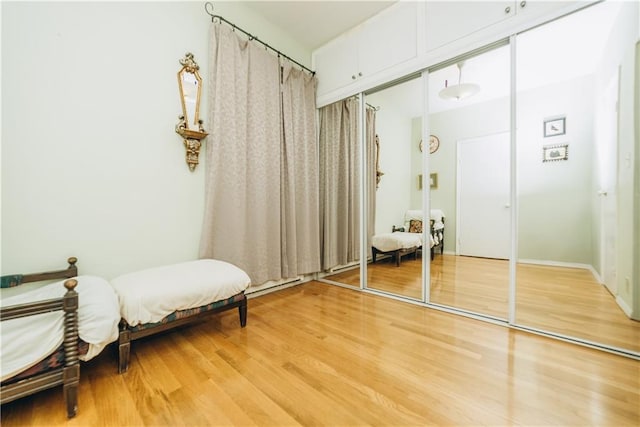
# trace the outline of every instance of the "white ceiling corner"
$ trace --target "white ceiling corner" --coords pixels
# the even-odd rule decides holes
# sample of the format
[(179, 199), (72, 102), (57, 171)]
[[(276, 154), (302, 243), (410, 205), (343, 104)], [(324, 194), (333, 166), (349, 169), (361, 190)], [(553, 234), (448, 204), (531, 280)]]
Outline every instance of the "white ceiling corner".
[(382, 10), (387, 8), (397, 1), (335, 1), (299, 0), (297, 1), (248, 1), (243, 4), (262, 16), (268, 21), (282, 29), (303, 46), (311, 51), (321, 46), (346, 31), (362, 23)]

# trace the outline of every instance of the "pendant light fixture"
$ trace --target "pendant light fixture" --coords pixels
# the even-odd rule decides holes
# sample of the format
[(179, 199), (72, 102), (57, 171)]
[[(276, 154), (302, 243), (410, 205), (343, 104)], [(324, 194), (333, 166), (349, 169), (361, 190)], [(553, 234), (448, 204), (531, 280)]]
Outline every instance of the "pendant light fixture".
[(462, 68), (464, 64), (464, 60), (456, 64), (459, 72), (458, 84), (454, 85), (448, 86), (448, 81), (445, 80), (445, 88), (440, 91), (439, 94), (440, 97), (447, 100), (460, 100), (471, 96), (477, 94), (480, 90), (480, 86), (476, 84), (472, 83), (461, 83)]

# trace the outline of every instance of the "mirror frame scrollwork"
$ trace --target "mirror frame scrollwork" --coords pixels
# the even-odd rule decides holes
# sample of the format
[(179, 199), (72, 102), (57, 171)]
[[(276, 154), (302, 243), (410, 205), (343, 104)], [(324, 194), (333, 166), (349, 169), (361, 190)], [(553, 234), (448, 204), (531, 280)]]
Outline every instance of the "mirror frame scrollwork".
[[(175, 127), (175, 131), (183, 138), (186, 151), (186, 162), (192, 172), (199, 163), (199, 152), (202, 144), (202, 140), (208, 135), (203, 126), (203, 122), (199, 117), (199, 107), (202, 88), (202, 80), (198, 72), (199, 66), (195, 61), (192, 53), (187, 52), (184, 59), (179, 61), (182, 66), (177, 75), (183, 114), (179, 116), (179, 120)], [(192, 75), (189, 79), (197, 84), (195, 94), (187, 90), (184, 84), (187, 75)], [(191, 99), (191, 103), (195, 104), (193, 111), (193, 117), (189, 117), (190, 109), (188, 108), (186, 98), (195, 95), (195, 99)]]

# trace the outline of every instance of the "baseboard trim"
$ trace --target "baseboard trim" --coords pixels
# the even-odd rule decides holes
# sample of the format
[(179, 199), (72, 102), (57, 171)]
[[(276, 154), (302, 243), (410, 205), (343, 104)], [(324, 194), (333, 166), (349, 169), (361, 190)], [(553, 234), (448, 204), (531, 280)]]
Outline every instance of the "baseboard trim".
[(615, 296), (615, 300), (618, 305), (629, 318), (632, 318), (633, 311), (632, 310), (627, 304), (620, 296)]

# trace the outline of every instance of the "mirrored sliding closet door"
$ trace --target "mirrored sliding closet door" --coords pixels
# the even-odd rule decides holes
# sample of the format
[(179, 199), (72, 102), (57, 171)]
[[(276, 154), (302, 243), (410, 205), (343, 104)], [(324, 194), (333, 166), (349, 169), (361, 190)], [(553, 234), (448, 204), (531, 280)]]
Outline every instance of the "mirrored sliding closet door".
[(460, 58), (429, 71), (428, 117), (430, 138), (429, 178), (425, 181), (430, 188), (430, 218), (434, 248), (430, 271), (430, 302), (504, 320), (508, 318), (509, 278), (509, 262), (511, 246), (511, 225), (510, 98), (510, 45), (503, 45), (473, 56)]
[(632, 268), (633, 236), (624, 230), (631, 230), (630, 205), (625, 158), (633, 147), (634, 48), (638, 33), (638, 5), (631, 2), (603, 2), (517, 36), (517, 59), (516, 66), (518, 245), (516, 316), (517, 324), (592, 343), (640, 353), (640, 322), (630, 319), (634, 293), (638, 292), (627, 279)]
[(362, 212), (360, 204), (361, 196), (361, 168), (360, 121), (360, 102), (356, 96), (322, 107), (319, 112), (320, 202), (320, 219), (322, 276), (326, 280), (339, 284), (359, 288), (360, 284), (361, 220)]
[(429, 225), (423, 218), (422, 205), (422, 185), (428, 185), (422, 174), (422, 150), (428, 149), (428, 144), (421, 142), (423, 108), (422, 79), (418, 77), (366, 95), (366, 113), (368, 126), (366, 138), (367, 144), (365, 167), (367, 174), (367, 221), (368, 225), (367, 248), (370, 262), (367, 263), (367, 280), (365, 286), (369, 289), (400, 296), (423, 302), (422, 267), (422, 257), (429, 257), (429, 248), (423, 244)]

